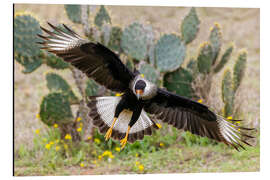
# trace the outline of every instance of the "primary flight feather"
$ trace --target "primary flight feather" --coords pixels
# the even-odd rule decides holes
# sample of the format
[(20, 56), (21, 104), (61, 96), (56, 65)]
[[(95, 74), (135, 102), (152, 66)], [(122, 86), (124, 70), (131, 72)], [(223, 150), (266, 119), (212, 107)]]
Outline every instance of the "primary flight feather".
[[(44, 40), (41, 42), (42, 48), (61, 57), (65, 61), (70, 63), (100, 84), (113, 91), (122, 92), (124, 95), (117, 97), (89, 97), (89, 105), (90, 111), (89, 115), (93, 120), (94, 125), (98, 127), (101, 133), (105, 133), (106, 139), (112, 138), (120, 140), (123, 149), (127, 142), (133, 142), (139, 139), (143, 139), (144, 135), (151, 135), (154, 128), (159, 128), (154, 120), (160, 120), (176, 127), (200, 136), (204, 136), (226, 144), (231, 146), (238, 150), (239, 146), (244, 149), (242, 143), (250, 145), (243, 137), (252, 138), (252, 136), (248, 135), (244, 131), (253, 129), (238, 126), (232, 123), (225, 118), (214, 113), (207, 106), (159, 88), (156, 85), (142, 77), (138, 71), (132, 72), (122, 63), (118, 56), (109, 49), (99, 43), (95, 43), (82, 38), (68, 27), (63, 25), (67, 32), (63, 31), (49, 23), (48, 24), (55, 32), (50, 31), (42, 27), (40, 28), (49, 36), (37, 35)], [(151, 119), (147, 113), (152, 114)]]

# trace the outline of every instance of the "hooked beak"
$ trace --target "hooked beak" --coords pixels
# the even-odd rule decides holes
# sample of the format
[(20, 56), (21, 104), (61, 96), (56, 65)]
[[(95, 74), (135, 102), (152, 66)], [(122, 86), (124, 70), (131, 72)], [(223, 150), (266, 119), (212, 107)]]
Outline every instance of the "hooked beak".
[(141, 99), (140, 98), (143, 93), (143, 90), (139, 90), (141, 89), (137, 90), (136, 91), (135, 90), (137, 99)]

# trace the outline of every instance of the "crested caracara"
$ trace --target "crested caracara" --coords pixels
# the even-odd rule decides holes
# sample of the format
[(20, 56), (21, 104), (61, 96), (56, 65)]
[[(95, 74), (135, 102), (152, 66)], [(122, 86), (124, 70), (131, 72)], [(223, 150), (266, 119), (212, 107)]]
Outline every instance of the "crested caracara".
[[(238, 150), (239, 146), (243, 148), (242, 143), (249, 145), (242, 137), (251, 138), (253, 137), (248, 135), (243, 131), (251, 129), (238, 126), (232, 123), (225, 118), (213, 112), (205, 105), (159, 88), (153, 83), (144, 78), (137, 70), (133, 72), (126, 67), (115, 53), (101, 44), (92, 42), (82, 38), (77, 34), (66, 26), (64, 26), (68, 33), (64, 32), (58, 28), (48, 23), (54, 31), (50, 31), (42, 27), (40, 28), (49, 36), (37, 35), (44, 40), (38, 43), (42, 44), (42, 48), (61, 57), (64, 61), (69, 63), (85, 73), (88, 77), (93, 79), (100, 84), (113, 91), (120, 92), (124, 95), (117, 97), (89, 97), (89, 101), (88, 105), (90, 109), (89, 115), (93, 120), (94, 125), (98, 127), (100, 132), (105, 134), (106, 141), (110, 137), (120, 140), (122, 148), (126, 145), (127, 141), (131, 143), (139, 139), (143, 139), (144, 135), (151, 135), (154, 128), (158, 128), (154, 120), (158, 119), (176, 127), (200, 136), (204, 136), (226, 144), (231, 146)], [(150, 119), (148, 113), (152, 115)]]

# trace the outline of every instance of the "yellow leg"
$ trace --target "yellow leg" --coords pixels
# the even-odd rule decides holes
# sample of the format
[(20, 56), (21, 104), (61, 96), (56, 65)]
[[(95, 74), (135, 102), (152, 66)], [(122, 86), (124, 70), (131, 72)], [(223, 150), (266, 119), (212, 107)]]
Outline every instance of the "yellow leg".
[(129, 125), (126, 133), (126, 134), (124, 138), (120, 140), (121, 148), (122, 150), (124, 148), (127, 142), (128, 136), (130, 130), (130, 126)]
[(118, 118), (114, 118), (113, 121), (112, 125), (108, 130), (105, 135), (105, 139), (106, 141), (111, 137), (112, 131), (112, 130), (117, 119)]

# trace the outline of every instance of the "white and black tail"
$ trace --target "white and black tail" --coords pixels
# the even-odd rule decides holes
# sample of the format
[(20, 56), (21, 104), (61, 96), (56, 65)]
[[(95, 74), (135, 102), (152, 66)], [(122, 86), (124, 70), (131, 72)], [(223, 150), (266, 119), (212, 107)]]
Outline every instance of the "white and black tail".
[[(89, 102), (88, 106), (90, 110), (89, 116), (93, 119), (93, 124), (99, 128), (100, 133), (106, 133), (108, 129), (112, 126), (115, 110), (117, 105), (121, 99), (121, 96), (107, 96), (105, 97), (89, 97)], [(128, 141), (133, 142), (139, 139), (143, 139), (144, 135), (151, 135), (153, 129), (158, 127), (153, 123), (144, 110), (143, 109), (139, 118), (136, 123), (132, 126), (129, 132)], [(127, 110), (123, 110), (120, 114), (113, 128), (112, 134), (112, 138), (119, 140), (124, 138), (126, 132), (128, 128), (128, 124), (131, 120), (132, 112)]]

